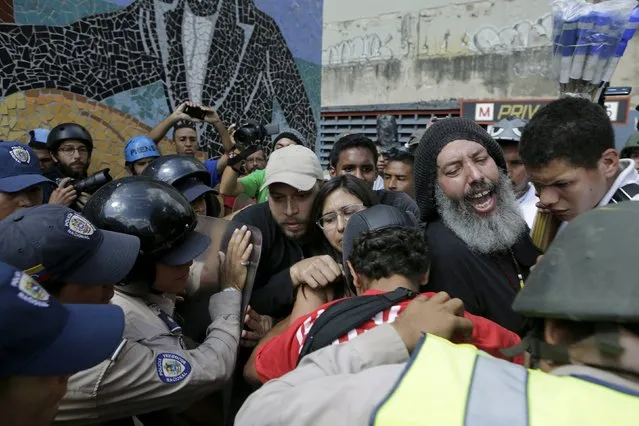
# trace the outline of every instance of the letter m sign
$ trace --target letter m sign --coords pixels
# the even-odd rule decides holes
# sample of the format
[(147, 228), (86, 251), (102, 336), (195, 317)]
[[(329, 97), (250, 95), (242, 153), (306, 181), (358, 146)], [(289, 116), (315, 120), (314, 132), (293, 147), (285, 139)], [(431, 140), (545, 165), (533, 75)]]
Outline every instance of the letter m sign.
[(477, 103), (475, 109), (475, 121), (494, 121), (494, 103)]

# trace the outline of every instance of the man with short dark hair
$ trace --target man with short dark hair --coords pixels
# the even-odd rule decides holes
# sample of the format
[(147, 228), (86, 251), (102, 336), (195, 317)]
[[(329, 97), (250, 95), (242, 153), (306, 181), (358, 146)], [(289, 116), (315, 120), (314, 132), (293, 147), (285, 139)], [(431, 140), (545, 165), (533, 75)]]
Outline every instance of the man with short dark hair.
[(383, 174), (384, 180), (384, 186), (386, 190), (405, 193), (414, 199), (415, 195), (413, 174), (414, 156), (406, 151), (398, 150), (392, 150), (387, 154), (386, 163)]
[(178, 155), (195, 156), (198, 146), (198, 141), (197, 132), (194, 124), (185, 120), (176, 123), (173, 127), (173, 133), (171, 141)]
[(448, 292), (452, 296), (461, 298), (469, 312), (490, 319), (515, 332), (521, 332), (524, 324), (522, 318), (511, 310), (512, 301), (522, 287), (529, 271), (539, 253), (531, 241), (526, 223), (522, 217), (509, 179), (506, 174), (507, 167), (501, 148), (478, 124), (463, 118), (451, 118), (435, 122), (424, 134), (415, 155), (415, 174), (416, 196), (423, 222), (427, 223), (428, 240), (432, 242), (433, 261), (429, 289)]
[[(224, 154), (218, 159), (211, 158), (203, 162), (211, 175), (211, 187), (216, 187), (221, 179), (221, 175), (228, 161), (228, 155), (232, 148), (232, 142), (228, 131), (218, 114), (213, 108), (195, 105), (189, 102), (183, 102), (166, 118), (151, 130), (148, 136), (158, 144), (173, 127), (172, 144), (179, 155), (195, 156), (198, 149), (198, 136), (196, 128), (196, 124), (201, 123), (207, 123), (213, 125), (220, 137), (224, 148)], [(184, 112), (187, 106), (200, 108), (205, 114), (202, 120), (190, 116)]]
[(253, 309), (260, 314), (281, 318), (289, 314), (293, 306), (295, 289), (302, 284), (326, 285), (337, 279), (343, 273), (331, 256), (313, 256), (313, 242), (308, 238), (314, 225), (311, 219), (311, 208), (324, 178), (319, 160), (313, 151), (300, 145), (293, 145), (274, 151), (271, 155), (265, 170), (265, 181), (262, 188), (268, 188), (270, 194), (267, 203), (261, 203), (247, 208), (234, 217), (233, 221), (251, 225), (259, 229), (262, 235), (262, 250), (264, 254), (260, 259), (250, 303)]
[(631, 199), (639, 200), (639, 176), (631, 159), (620, 159), (615, 147), (614, 129), (606, 112), (601, 106), (582, 98), (563, 98), (548, 104), (538, 111), (524, 130), (520, 144), (520, 154), (530, 178), (539, 196), (539, 206), (549, 211), (559, 220), (567, 222), (581, 214), (596, 207)]
[[(361, 134), (349, 134), (339, 139), (333, 146), (329, 158), (329, 172), (331, 176), (346, 174), (351, 174), (365, 181), (369, 186), (372, 189), (377, 176), (376, 166), (378, 158), (377, 150), (373, 141), (367, 137)], [(402, 211), (409, 211), (415, 218), (419, 218), (420, 214), (416, 203), (406, 194), (381, 189), (374, 192), (377, 196), (381, 204), (391, 205)]]

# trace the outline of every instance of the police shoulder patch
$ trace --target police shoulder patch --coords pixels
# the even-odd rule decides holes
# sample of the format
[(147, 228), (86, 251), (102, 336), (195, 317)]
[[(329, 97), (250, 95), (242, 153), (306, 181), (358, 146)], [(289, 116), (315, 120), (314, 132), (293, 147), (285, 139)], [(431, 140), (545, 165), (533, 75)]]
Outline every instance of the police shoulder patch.
[(191, 373), (191, 366), (185, 359), (178, 355), (170, 353), (160, 353), (156, 358), (156, 367), (157, 373), (161, 381), (165, 383), (177, 383), (185, 379)]

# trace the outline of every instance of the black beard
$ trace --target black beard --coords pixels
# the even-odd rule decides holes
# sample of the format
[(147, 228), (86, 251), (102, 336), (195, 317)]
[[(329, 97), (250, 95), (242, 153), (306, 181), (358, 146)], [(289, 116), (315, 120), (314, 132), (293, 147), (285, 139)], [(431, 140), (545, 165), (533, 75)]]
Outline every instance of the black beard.
[(69, 177), (75, 180), (79, 179), (83, 179), (87, 177), (88, 164), (82, 172), (76, 172), (68, 166), (67, 165), (60, 162), (58, 166), (64, 177)]
[(445, 225), (467, 244), (471, 250), (485, 254), (502, 252), (511, 248), (526, 230), (526, 223), (521, 214), (509, 179), (503, 173), (500, 178), (499, 184), (493, 186), (497, 198), (495, 211), (486, 216), (480, 216), (466, 200), (453, 200), (446, 197), (439, 186), (436, 187), (435, 194), (437, 209)]

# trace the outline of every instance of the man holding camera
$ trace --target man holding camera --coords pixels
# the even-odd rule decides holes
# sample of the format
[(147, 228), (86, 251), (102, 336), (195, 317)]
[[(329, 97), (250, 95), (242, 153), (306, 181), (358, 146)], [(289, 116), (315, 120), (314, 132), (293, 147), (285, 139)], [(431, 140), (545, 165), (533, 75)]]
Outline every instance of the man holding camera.
[[(70, 207), (79, 212), (90, 197), (90, 189), (78, 191), (74, 182), (82, 181), (88, 177), (88, 169), (90, 165), (93, 146), (93, 141), (89, 132), (81, 125), (74, 123), (62, 123), (53, 128), (48, 135), (46, 145), (54, 162), (54, 166), (43, 175), (59, 185), (55, 197), (62, 199), (59, 203)], [(45, 202), (50, 202), (54, 195), (45, 190), (44, 198)]]
[(158, 144), (171, 128), (174, 128), (172, 143), (178, 155), (195, 156), (198, 149), (197, 132), (195, 127), (196, 123), (208, 123), (213, 125), (221, 138), (225, 153), (218, 159), (211, 158), (203, 162), (211, 175), (211, 187), (215, 187), (221, 179), (221, 175), (228, 162), (228, 154), (232, 149), (232, 141), (229, 132), (217, 113), (213, 108), (196, 105), (190, 102), (183, 102), (175, 111), (151, 130), (148, 136)]

